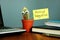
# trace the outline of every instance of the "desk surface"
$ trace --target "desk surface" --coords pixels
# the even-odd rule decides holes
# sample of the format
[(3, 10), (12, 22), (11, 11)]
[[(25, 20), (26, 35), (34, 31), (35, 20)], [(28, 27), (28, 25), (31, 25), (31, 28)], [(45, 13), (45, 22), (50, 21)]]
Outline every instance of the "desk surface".
[(0, 40), (60, 40), (60, 38), (52, 37), (48, 37), (44, 35), (35, 33), (30, 33), (24, 32), (24, 33), (11, 35), (7, 36), (6, 36), (1, 37), (0, 35)]

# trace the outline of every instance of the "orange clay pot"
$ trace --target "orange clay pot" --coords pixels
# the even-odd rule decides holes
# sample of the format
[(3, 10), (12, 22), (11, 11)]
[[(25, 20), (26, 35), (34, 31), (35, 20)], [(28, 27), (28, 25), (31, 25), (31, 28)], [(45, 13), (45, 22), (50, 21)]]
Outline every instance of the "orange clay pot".
[(31, 27), (32, 28), (34, 20), (22, 20), (22, 24), (24, 29), (26, 29), (26, 32), (30, 32)]

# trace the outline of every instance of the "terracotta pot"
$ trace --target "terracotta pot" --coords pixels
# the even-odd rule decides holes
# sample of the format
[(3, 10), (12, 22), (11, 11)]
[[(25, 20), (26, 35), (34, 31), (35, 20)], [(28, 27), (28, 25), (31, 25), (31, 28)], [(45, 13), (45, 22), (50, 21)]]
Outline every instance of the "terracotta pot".
[(22, 20), (22, 24), (24, 29), (26, 29), (26, 32), (30, 32), (31, 27), (32, 28), (34, 20)]

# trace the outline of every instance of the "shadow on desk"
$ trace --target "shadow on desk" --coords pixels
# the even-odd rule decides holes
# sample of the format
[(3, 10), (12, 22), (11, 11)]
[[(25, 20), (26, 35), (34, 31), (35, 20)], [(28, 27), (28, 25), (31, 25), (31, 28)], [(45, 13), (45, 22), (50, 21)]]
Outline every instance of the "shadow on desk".
[(38, 33), (33, 33), (29, 32), (31, 33), (27, 32), (23, 32), (25, 33), (17, 33), (9, 34), (5, 34), (2, 36), (0, 36), (0, 40), (60, 40), (60, 38), (50, 37), (48, 37), (42, 34)]

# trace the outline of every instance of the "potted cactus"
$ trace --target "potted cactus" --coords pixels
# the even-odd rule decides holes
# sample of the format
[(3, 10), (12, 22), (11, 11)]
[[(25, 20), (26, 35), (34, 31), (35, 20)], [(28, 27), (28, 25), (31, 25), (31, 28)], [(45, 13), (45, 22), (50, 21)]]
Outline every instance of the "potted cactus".
[(29, 18), (29, 12), (27, 8), (25, 6), (22, 11), (22, 17), (23, 15), (22, 24), (24, 29), (26, 29), (26, 32), (30, 32), (31, 27), (32, 28), (34, 20)]

